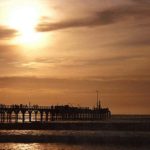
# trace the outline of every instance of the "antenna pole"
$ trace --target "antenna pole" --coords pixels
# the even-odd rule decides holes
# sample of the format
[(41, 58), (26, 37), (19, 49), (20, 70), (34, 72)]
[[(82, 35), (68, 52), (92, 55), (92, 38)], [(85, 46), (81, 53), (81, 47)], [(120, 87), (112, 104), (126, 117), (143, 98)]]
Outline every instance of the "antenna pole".
[(98, 90), (96, 91), (97, 95), (97, 107), (98, 109), (98, 105), (99, 95), (99, 91)]

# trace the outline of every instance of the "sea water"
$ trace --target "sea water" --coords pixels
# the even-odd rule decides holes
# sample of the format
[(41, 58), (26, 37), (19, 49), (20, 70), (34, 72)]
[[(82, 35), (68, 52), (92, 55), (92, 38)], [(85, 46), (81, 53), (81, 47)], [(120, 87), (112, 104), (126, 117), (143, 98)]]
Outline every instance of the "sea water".
[[(4, 138), (5, 137), (4, 141), (0, 144), (0, 150), (148, 150), (150, 149), (150, 145), (140, 144), (139, 146), (139, 143), (131, 145), (127, 143), (110, 143), (106, 142), (100, 143), (102, 142), (97, 140), (103, 138), (104, 138), (108, 137), (114, 139), (112, 138), (124, 137), (128, 138), (135, 137), (139, 137), (139, 138), (143, 137), (146, 139), (150, 137), (150, 133), (149, 132), (145, 132), (121, 131), (73, 131), (68, 131), (63, 130), (59, 131), (52, 130), (54, 131), (40, 130), (1, 130), (0, 133), (0, 138)], [(96, 141), (95, 143), (88, 141), (91, 139)], [(14, 139), (11, 143), (9, 140), (10, 137)], [(66, 140), (68, 137), (68, 139), (68, 141), (63, 139), (65, 136)], [(77, 140), (73, 140), (69, 139), (70, 138), (73, 138)], [(17, 138), (18, 138), (19, 136), (19, 142)], [(59, 141), (56, 139), (59, 138)], [(51, 137), (55, 137), (54, 139)], [(7, 140), (8, 137), (8, 142)], [(31, 137), (31, 142), (30, 140)], [(35, 137), (35, 142), (34, 140)]]
[[(0, 150), (150, 150), (150, 131), (120, 131), (116, 129), (117, 130), (111, 130), (107, 131), (103, 130), (83, 130), (85, 131), (77, 130), (0, 130)], [(144, 122), (146, 123), (150, 121), (149, 117), (144, 118), (142, 117), (138, 118), (134, 117), (122, 117), (116, 116), (110, 121), (123, 122), (129, 121), (140, 122)]]
[(119, 146), (115, 145), (111, 146), (92, 145), (77, 145), (63, 144), (47, 143), (34, 143), (30, 144), (26, 143), (10, 143), (4, 144), (6, 143), (1, 143), (0, 146), (1, 148), (0, 149), (3, 150), (149, 150), (149, 147), (143, 146), (144, 147), (123, 146)]

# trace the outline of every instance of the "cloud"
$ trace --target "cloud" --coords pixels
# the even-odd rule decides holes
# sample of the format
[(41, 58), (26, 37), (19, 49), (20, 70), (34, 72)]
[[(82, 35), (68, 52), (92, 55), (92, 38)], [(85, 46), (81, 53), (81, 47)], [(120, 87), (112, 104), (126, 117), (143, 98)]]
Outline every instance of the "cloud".
[(130, 55), (113, 56), (104, 58), (85, 58), (71, 57), (56, 57), (58, 58), (50, 57), (40, 57), (36, 58), (31, 61), (24, 61), (22, 65), (22, 67), (35, 68), (40, 69), (42, 67), (50, 67), (54, 66), (66, 68), (71, 68), (75, 67), (76, 68), (81, 67), (85, 68), (85, 67), (89, 68), (95, 66), (108, 65), (112, 65), (117, 63), (117, 64), (121, 62), (125, 62), (138, 60), (141, 59), (149, 57), (141, 54), (133, 55), (130, 54)]
[(14, 62), (14, 61), (22, 59), (22, 57), (21, 53), (19, 53), (18, 49), (20, 48), (14, 45), (10, 45), (4, 44), (1, 45), (0, 46), (0, 62), (2, 63), (6, 63), (4, 64), (9, 63)]
[(5, 39), (9, 39), (14, 37), (17, 36), (18, 31), (14, 29), (9, 28), (5, 26), (1, 26), (0, 24), (0, 40)]
[(0, 43), (0, 64), (1, 76), (5, 75), (9, 75), (16, 74), (22, 71), (23, 69), (24, 68), (19, 68), (21, 64), (24, 60), (24, 57), (23, 52), (22, 54), (19, 46), (11, 45), (3, 44), (2, 46)]
[(35, 59), (34, 62), (40, 63), (44, 63), (47, 64), (45, 63), (52, 64), (59, 63), (63, 62), (65, 58), (63, 57), (39, 57)]
[(101, 66), (101, 68), (103, 68), (105, 64), (107, 66), (109, 65), (113, 66), (114, 64), (118, 64), (123, 62), (134, 61), (135, 63), (135, 60), (144, 59), (142, 58), (147, 59), (150, 57), (148, 56), (143, 55), (139, 54), (141, 55), (128, 55), (114, 56), (103, 58), (96, 58), (92, 59), (88, 58), (72, 58), (68, 59), (65, 61), (59, 64), (56, 65), (59, 66), (59, 65), (66, 68), (67, 67), (71, 67), (69, 68), (76, 67), (81, 67), (85, 68), (85, 67), (89, 68), (95, 66)]
[[(0, 88), (11, 88), (26, 89), (30, 89), (34, 90), (41, 89), (65, 89), (80, 89), (82, 91), (84, 86), (90, 89), (95, 88), (99, 86), (101, 87), (101, 84), (109, 84), (112, 86), (113, 83), (115, 87), (116, 84), (118, 84), (118, 87), (120, 83), (126, 84), (124, 83), (128, 84), (132, 83), (141, 85), (132, 90), (141, 89), (142, 92), (149, 92), (150, 82), (150, 78), (147, 76), (141, 76), (136, 75), (132, 76), (115, 76), (109, 77), (93, 76), (89, 76), (82, 78), (75, 78), (77, 79), (71, 78), (53, 78), (45, 77), (27, 76), (11, 76), (7, 77), (7, 76), (0, 77)], [(133, 87), (129, 87), (125, 90), (128, 90), (128, 88), (132, 88)], [(143, 89), (144, 86), (147, 89)], [(143, 77), (143, 79), (141, 79), (139, 78)], [(109, 89), (109, 85), (107, 88)]]
[(150, 4), (150, 1), (148, 0), (131, 0), (134, 2), (142, 4)]
[(37, 31), (41, 32), (45, 32), (58, 30), (70, 28), (87, 27), (91, 28), (95, 26), (99, 26), (112, 24), (117, 22), (127, 20), (125, 19), (130, 19), (135, 21), (135, 22), (140, 20), (138, 19), (143, 19), (143, 17), (148, 19), (150, 15), (150, 9), (149, 11), (150, 4), (148, 3), (143, 3), (142, 8), (141, 6), (141, 2), (140, 4), (138, 0), (137, 2), (131, 5), (127, 5), (106, 9), (103, 11), (97, 11), (93, 13), (88, 17), (84, 18), (72, 19), (54, 23), (48, 22), (42, 22), (36, 27)]
[(120, 39), (112, 41), (112, 42), (108, 44), (109, 43), (105, 43), (101, 45), (108, 48), (109, 47), (117, 48), (115, 47), (120, 48), (126, 48), (126, 52), (129, 47), (135, 48), (133, 47), (143, 48), (143, 46), (147, 47), (150, 46), (150, 37), (149, 39), (150, 35), (150, 31), (149, 26), (146, 30), (146, 28), (140, 31), (139, 29), (137, 32), (134, 32), (134, 30), (131, 30), (128, 34), (127, 36), (122, 36), (127, 38), (122, 38), (122, 40), (120, 36)]

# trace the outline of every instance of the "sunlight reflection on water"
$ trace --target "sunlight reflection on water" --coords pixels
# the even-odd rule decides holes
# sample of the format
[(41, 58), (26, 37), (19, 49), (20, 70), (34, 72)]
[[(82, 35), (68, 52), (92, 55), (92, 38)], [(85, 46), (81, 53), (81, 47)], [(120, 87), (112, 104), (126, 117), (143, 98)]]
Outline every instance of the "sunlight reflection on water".
[(83, 146), (75, 145), (59, 144), (41, 143), (34, 143), (30, 144), (22, 143), (1, 143), (0, 146), (1, 147), (2, 147), (2, 149), (0, 148), (0, 150), (78, 150), (82, 150), (86, 148)]
[(79, 145), (65, 144), (43, 143), (31, 143), (33, 144), (29, 143), (1, 143), (0, 146), (0, 150), (86, 150), (84, 149), (89, 150), (139, 150), (143, 149), (145, 150), (149, 150), (149, 148), (143, 147), (129, 147), (117, 146), (113, 145), (115, 146), (110, 146), (94, 145)]

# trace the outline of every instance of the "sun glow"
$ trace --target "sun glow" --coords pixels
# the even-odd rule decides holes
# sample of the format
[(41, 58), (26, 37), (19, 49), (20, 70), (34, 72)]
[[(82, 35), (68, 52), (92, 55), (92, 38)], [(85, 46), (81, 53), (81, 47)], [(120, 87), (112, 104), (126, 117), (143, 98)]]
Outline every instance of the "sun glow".
[(40, 34), (38, 34), (35, 30), (35, 28), (38, 22), (40, 14), (39, 16), (39, 13), (38, 8), (34, 6), (26, 5), (28, 6), (23, 6), (14, 8), (11, 11), (8, 24), (9, 24), (9, 26), (19, 31), (19, 35), (12, 41), (18, 44), (23, 44), (28, 45), (38, 43), (40, 39)]

